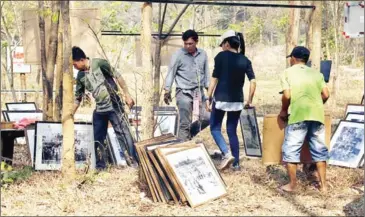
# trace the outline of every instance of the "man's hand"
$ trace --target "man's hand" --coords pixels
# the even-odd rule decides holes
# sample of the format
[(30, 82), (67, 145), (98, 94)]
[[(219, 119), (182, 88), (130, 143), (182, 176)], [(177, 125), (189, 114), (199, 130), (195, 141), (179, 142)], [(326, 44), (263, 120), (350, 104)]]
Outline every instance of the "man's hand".
[(251, 101), (247, 101), (244, 105), (244, 109), (252, 108), (253, 106), (252, 102)]
[(280, 114), (279, 115), (279, 116), (282, 120), (286, 122), (287, 120), (288, 122), (288, 111), (286, 110), (281, 110)]
[(169, 91), (165, 91), (164, 96), (164, 101), (168, 106), (170, 103), (171, 101), (172, 103), (171, 92)]
[(134, 100), (129, 96), (131, 95), (127, 95), (125, 98), (126, 103), (128, 106), (130, 110), (135, 104)]

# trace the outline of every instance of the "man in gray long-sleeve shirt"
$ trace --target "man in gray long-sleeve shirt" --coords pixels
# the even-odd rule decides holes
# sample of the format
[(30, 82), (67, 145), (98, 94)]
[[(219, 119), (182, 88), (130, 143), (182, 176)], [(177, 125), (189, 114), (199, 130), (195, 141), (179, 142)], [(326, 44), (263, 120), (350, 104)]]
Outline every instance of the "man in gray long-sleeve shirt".
[(209, 120), (210, 114), (201, 108), (201, 102), (199, 108), (199, 120), (193, 123), (192, 122), (193, 101), (195, 95), (200, 94), (202, 102), (205, 98), (204, 89), (208, 89), (209, 85), (209, 71), (207, 55), (205, 51), (196, 47), (198, 40), (198, 34), (193, 30), (188, 30), (183, 34), (182, 38), (184, 42), (184, 48), (180, 49), (172, 56), (165, 82), (165, 89), (164, 100), (167, 105), (171, 102), (171, 88), (175, 79), (176, 83), (176, 100), (180, 118), (178, 136), (180, 139), (187, 140), (194, 136), (201, 130), (205, 128), (209, 125)]

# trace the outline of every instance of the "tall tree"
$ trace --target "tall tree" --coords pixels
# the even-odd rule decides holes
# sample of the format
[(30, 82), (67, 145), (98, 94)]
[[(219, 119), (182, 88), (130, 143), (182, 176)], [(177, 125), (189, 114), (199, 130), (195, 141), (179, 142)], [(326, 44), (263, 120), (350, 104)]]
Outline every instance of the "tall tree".
[(46, 104), (43, 109), (46, 110), (46, 115), (45, 120), (53, 120), (53, 94), (54, 78), (54, 74), (57, 51), (58, 31), (59, 24), (60, 2), (58, 1), (52, 1), (52, 8), (51, 23), (49, 43), (46, 68), (46, 83), (42, 85), (46, 85), (46, 91), (44, 94)]
[[(312, 51), (313, 41), (313, 36), (312, 23), (314, 10), (306, 10), (305, 16), (306, 30), (306, 43), (305, 43), (307, 48), (311, 51)], [(309, 1), (309, 5), (313, 5), (314, 3), (314, 1)]]
[(152, 66), (151, 41), (152, 25), (152, 3), (145, 2), (142, 7), (142, 30), (141, 37), (142, 63), (144, 71), (143, 76), (143, 88), (144, 86), (143, 98), (144, 98), (142, 106), (142, 135), (144, 139), (147, 139), (153, 137), (153, 133), (154, 131), (152, 126), (154, 125), (153, 98), (153, 85)]
[[(45, 27), (45, 13), (44, 0), (43, 2), (42, 0), (38, 2), (39, 10), (40, 10), (39, 17), (39, 21), (40, 41), (40, 46), (41, 44), (40, 51), (41, 58), (42, 84), (44, 96), (47, 92), (47, 88), (46, 86), (47, 82), (46, 71), (47, 67), (46, 56), (46, 46)], [(47, 121), (47, 97), (43, 97), (43, 119)]]
[[(290, 21), (286, 39), (286, 53), (289, 54), (291, 54), (290, 53), (294, 47), (298, 45), (299, 33), (299, 27), (300, 13), (299, 9), (291, 8), (290, 11), (290, 16), (289, 21)], [(301, 3), (297, 1), (289, 1), (289, 4), (292, 5), (298, 5)], [(290, 65), (289, 60), (287, 60), (287, 67), (291, 66)]]
[(322, 32), (321, 34), (322, 28), (322, 1), (314, 1), (314, 6), (316, 7), (313, 14), (312, 24), (313, 38), (313, 45), (312, 49), (311, 56), (312, 67), (318, 70), (320, 70), (321, 55), (321, 42)]
[(63, 26), (63, 87), (63, 99), (62, 122), (63, 135), (62, 166), (62, 172), (65, 176), (70, 178), (74, 176), (76, 172), (75, 164), (74, 149), (74, 129), (73, 106), (74, 101), (73, 88), (73, 77), (72, 58), (71, 49), (72, 51), (71, 34), (70, 16), (69, 7), (69, 0), (64, 0), (66, 1), (61, 1), (61, 14)]
[(63, 73), (62, 69), (63, 63), (63, 37), (62, 18), (60, 18), (59, 28), (58, 33), (58, 45), (57, 50), (56, 69), (56, 73), (55, 86), (56, 86), (55, 90), (55, 94), (54, 115), (54, 120), (57, 121), (61, 121), (62, 115), (61, 110), (62, 112), (62, 97), (63, 87), (62, 83), (63, 79)]

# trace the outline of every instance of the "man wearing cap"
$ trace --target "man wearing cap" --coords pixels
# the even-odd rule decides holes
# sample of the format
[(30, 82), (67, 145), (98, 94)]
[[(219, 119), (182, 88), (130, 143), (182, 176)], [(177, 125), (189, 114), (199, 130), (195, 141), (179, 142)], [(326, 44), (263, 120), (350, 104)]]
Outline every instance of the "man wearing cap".
[[(179, 112), (179, 128), (178, 137), (183, 140), (189, 140), (201, 130), (205, 128), (209, 125), (209, 120), (210, 114), (203, 109), (201, 109), (202, 102), (205, 98), (204, 93), (204, 88), (208, 90), (209, 84), (209, 71), (207, 55), (205, 51), (196, 47), (198, 42), (198, 34), (193, 30), (187, 30), (182, 37), (184, 43), (184, 47), (178, 50), (172, 57), (169, 65), (168, 72), (165, 82), (165, 87), (164, 102), (168, 105), (171, 101), (171, 88), (174, 81), (176, 82), (176, 101)], [(193, 105), (194, 101), (199, 101), (199, 106), (200, 120), (196, 121), (192, 124)]]
[[(297, 164), (300, 163), (300, 153), (306, 136), (309, 142), (312, 159), (315, 163), (318, 171), (320, 182), (320, 190), (326, 191), (326, 161), (328, 158), (328, 150), (325, 144), (324, 109), (324, 103), (329, 99), (329, 92), (326, 86), (323, 75), (318, 71), (307, 66), (306, 65), (310, 55), (310, 51), (306, 47), (299, 46), (294, 48), (290, 55), (286, 58), (290, 58), (290, 63), (291, 67), (285, 70), (281, 76), (281, 84), (283, 92), (282, 101), (282, 108), (279, 116), (284, 120), (288, 122), (285, 132), (285, 137), (282, 149), (283, 155), (283, 161), (287, 163), (287, 168), (290, 180), (290, 183), (281, 187), (281, 190), (290, 192), (296, 190), (296, 174)], [(290, 115), (288, 115), (289, 104), (290, 106)]]

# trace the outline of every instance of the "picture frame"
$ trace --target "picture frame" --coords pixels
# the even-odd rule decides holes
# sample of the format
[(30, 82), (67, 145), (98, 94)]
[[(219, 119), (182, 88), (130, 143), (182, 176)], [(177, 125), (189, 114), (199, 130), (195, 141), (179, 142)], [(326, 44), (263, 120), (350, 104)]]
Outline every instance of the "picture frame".
[(127, 166), (127, 162), (123, 152), (121, 148), (121, 146), (118, 140), (115, 132), (113, 127), (109, 127), (107, 131), (107, 140), (110, 146), (109, 145), (110, 151), (111, 153), (116, 165), (119, 166)]
[[(62, 142), (63, 138), (62, 131), (62, 122), (56, 122), (38, 121), (35, 125), (35, 137), (34, 160), (34, 170), (60, 170), (62, 165)], [(92, 170), (95, 168), (96, 161), (94, 144), (93, 127), (92, 123), (79, 123), (74, 123), (75, 133), (75, 158), (76, 168), (79, 169), (85, 168), (89, 163)]]
[(361, 104), (364, 105), (364, 99), (365, 95), (363, 94), (361, 101), (360, 105)]
[(261, 141), (258, 124), (256, 114), (255, 108), (253, 107), (249, 107), (251, 108), (243, 109), (240, 115), (240, 123), (242, 136), (244, 141), (244, 145), (246, 156), (253, 157), (262, 157), (262, 146)]
[(22, 111), (18, 110), (16, 111), (3, 111), (4, 116), (6, 117), (6, 121), (11, 122), (15, 122), (19, 121), (24, 118), (28, 118), (35, 119), (39, 121), (42, 121), (43, 119), (43, 112), (41, 111)]
[(329, 161), (327, 162), (331, 165), (334, 165), (353, 168), (357, 168), (360, 162), (360, 161), (364, 154), (364, 124), (360, 122), (354, 122), (341, 120), (338, 125), (331, 139), (330, 146)]
[(25, 129), (25, 135), (26, 143), (28, 147), (28, 153), (30, 160), (31, 166), (34, 167), (34, 158), (35, 152), (34, 154), (35, 146), (35, 124), (29, 124)]
[(360, 113), (350, 112), (348, 113), (347, 114), (345, 120), (355, 122), (364, 122), (364, 113)]
[(227, 195), (227, 191), (225, 185), (216, 169), (212, 164), (210, 157), (204, 148), (197, 144), (194, 146), (183, 148), (180, 150), (172, 151), (161, 155), (167, 164), (166, 166), (170, 169), (171, 175), (175, 178), (191, 207), (196, 207)]
[(9, 103), (5, 103), (8, 111), (37, 111), (37, 107), (35, 102), (11, 102)]
[(170, 134), (177, 135), (178, 125), (177, 126), (178, 118), (178, 114), (176, 113), (167, 113), (158, 111), (156, 112), (155, 113), (155, 117), (154, 117), (156, 122), (154, 132), (154, 137), (157, 137), (162, 135), (172, 133)]
[(344, 117), (348, 116), (347, 115), (347, 113), (353, 112), (351, 113), (364, 113), (364, 105), (360, 104), (347, 104), (345, 113)]

